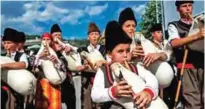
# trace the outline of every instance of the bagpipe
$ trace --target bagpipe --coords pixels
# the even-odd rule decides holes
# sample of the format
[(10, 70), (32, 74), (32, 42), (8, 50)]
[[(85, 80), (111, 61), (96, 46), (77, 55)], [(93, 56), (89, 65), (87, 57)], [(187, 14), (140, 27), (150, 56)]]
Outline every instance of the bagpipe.
[(66, 66), (69, 70), (73, 71), (77, 71), (77, 67), (76, 62), (78, 61), (79, 55), (76, 51), (74, 47), (75, 46), (71, 46), (73, 45), (63, 43), (59, 38), (54, 38), (54, 42), (61, 45), (64, 49), (66, 46), (71, 47), (71, 51), (72, 52), (66, 53), (63, 49), (62, 54), (66, 60), (67, 62), (67, 66)]
[[(163, 61), (158, 60), (148, 66), (148, 70), (150, 70), (156, 77), (159, 82), (160, 88), (164, 88), (168, 87), (171, 83), (172, 80), (174, 76), (174, 72), (172, 68), (168, 63), (169, 62)], [(144, 53), (145, 55), (149, 53), (157, 53), (157, 50), (152, 42), (144, 37), (141, 33), (137, 32), (136, 32), (133, 38), (131, 46), (131, 51), (133, 48), (133, 46), (138, 45), (138, 46), (141, 45), (144, 51)], [(140, 60), (139, 60), (140, 62), (142, 61)]]
[[(40, 66), (42, 69), (44, 73), (46, 80), (47, 78), (49, 82), (55, 85), (61, 84), (66, 78), (66, 73), (68, 72), (63, 71), (60, 69), (58, 68), (60, 67), (59, 64), (53, 63), (50, 59), (49, 61), (49, 56), (53, 55), (54, 56), (57, 58), (58, 63), (60, 63), (60, 60), (59, 60), (57, 55), (54, 50), (50, 47), (46, 41), (42, 41), (41, 47), (40, 48), (36, 56), (35, 65), (39, 63), (40, 61)], [(44, 56), (40, 56), (43, 52)]]
[(67, 66), (69, 70), (73, 71), (77, 71), (77, 67), (76, 62), (80, 60), (77, 59), (81, 58), (88, 61), (88, 65), (89, 65), (88, 69), (85, 71), (92, 72), (96, 72), (96, 69), (99, 67), (96, 67), (96, 64), (100, 62), (105, 63), (105, 60), (101, 53), (97, 50), (94, 49), (90, 52), (85, 51), (83, 50), (79, 50), (81, 49), (75, 50), (78, 48), (74, 48), (72, 45), (63, 43), (60, 39), (56, 38), (55, 37), (54, 42), (56, 42), (64, 47), (66, 46), (71, 47), (71, 52), (67, 53), (64, 50), (62, 53), (66, 60), (68, 64), (68, 66)]
[(99, 51), (100, 50), (93, 49), (93, 50), (89, 52), (85, 51), (81, 51), (80, 54), (81, 57), (85, 60), (87, 60), (89, 67), (89, 69), (88, 70), (96, 72), (97, 70), (101, 65), (106, 63), (106, 61), (102, 55)]
[[(190, 16), (193, 21), (192, 20), (192, 25), (189, 31), (188, 36), (195, 34), (200, 31), (200, 28), (204, 27), (204, 13), (204, 12), (197, 15), (195, 15), (192, 19), (192, 16)], [(201, 39), (196, 41), (195, 41), (189, 44), (188, 45), (189, 49), (203, 53), (204, 53), (204, 38)]]
[[(121, 80), (121, 78), (125, 79), (126, 82), (127, 80), (128, 85), (132, 86), (131, 87), (132, 92), (135, 94), (142, 92), (145, 88), (146, 87), (145, 85), (145, 81), (138, 75), (132, 72), (119, 63), (115, 63), (111, 64), (111, 71), (113, 72), (114, 84), (115, 84)], [(122, 97), (118, 98), (114, 101), (120, 104), (126, 109), (137, 109), (137, 107), (132, 97), (130, 98), (125, 97)], [(168, 109), (167, 105), (164, 102), (160, 97), (156, 97), (156, 99), (152, 100), (150, 104), (146, 106), (146, 109)]]
[[(1, 80), (8, 84), (12, 89), (22, 95), (28, 95), (35, 94), (36, 90), (36, 83), (37, 81), (35, 77), (32, 73), (25, 69), (1, 69)], [(0, 59), (0, 64), (12, 63), (15, 62), (12, 58), (5, 56), (1, 56)]]

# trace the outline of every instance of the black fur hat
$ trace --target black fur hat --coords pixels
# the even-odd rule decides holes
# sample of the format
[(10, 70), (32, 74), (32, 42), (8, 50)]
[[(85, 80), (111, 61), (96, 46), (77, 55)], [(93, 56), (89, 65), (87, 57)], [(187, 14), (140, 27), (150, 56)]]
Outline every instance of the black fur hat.
[(151, 29), (151, 32), (158, 31), (162, 31), (162, 24), (160, 23), (156, 23), (158, 24), (154, 24)]
[(121, 25), (125, 24), (123, 23), (126, 22), (128, 20), (134, 20), (134, 21), (137, 26), (137, 21), (136, 20), (133, 12), (131, 8), (130, 9), (129, 7), (121, 11), (119, 18), (119, 20), (118, 20), (120, 24)]
[(4, 31), (4, 35), (3, 36), (2, 41), (11, 41), (17, 43), (18, 41), (18, 31), (14, 29), (10, 28), (6, 28)]
[(131, 44), (132, 40), (133, 39), (130, 39), (128, 35), (123, 31), (120, 25), (117, 21), (110, 21), (106, 26), (105, 34), (105, 38), (106, 42), (105, 44), (106, 52), (110, 52), (119, 44)]
[(192, 0), (176, 0), (175, 5), (175, 6), (179, 7), (181, 4), (188, 3), (192, 3), (193, 5), (194, 1)]
[(62, 32), (58, 24), (54, 24), (51, 28), (50, 34), (51, 32), (51, 34), (55, 32)]
[(26, 39), (24, 32), (18, 32), (18, 42), (23, 43), (27, 40)]

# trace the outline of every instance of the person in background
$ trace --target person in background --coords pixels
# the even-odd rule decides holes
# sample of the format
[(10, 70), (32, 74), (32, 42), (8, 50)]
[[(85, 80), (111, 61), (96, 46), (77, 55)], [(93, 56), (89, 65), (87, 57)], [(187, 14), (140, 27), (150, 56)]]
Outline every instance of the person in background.
[[(186, 61), (183, 78), (182, 79), (182, 104), (184, 105), (184, 109), (200, 109), (204, 108), (204, 54), (190, 49), (188, 49), (188, 55)], [(182, 68), (182, 64), (183, 58), (185, 51), (186, 48), (187, 50), (187, 44), (201, 39), (204, 38), (204, 28), (201, 28), (197, 33), (192, 35), (188, 35), (189, 30), (192, 25), (192, 19), (193, 5), (194, 1), (190, 0), (190, 1), (186, 0), (182, 1), (176, 0), (175, 4), (176, 6), (177, 12), (179, 13), (180, 17), (179, 21), (170, 22), (168, 25), (169, 42), (173, 48), (174, 54), (176, 58), (177, 64), (177, 68), (180, 69)]]
[[(67, 53), (71, 52), (73, 49), (76, 53), (77, 49), (78, 48), (69, 46), (64, 46), (58, 43), (54, 43), (53, 42), (52, 47), (55, 51), (57, 55), (62, 62), (65, 67), (66, 68), (64, 68), (67, 73), (67, 75), (66, 80), (62, 83), (61, 84), (61, 95), (62, 109), (75, 109), (76, 107), (76, 102), (75, 91), (74, 84), (72, 78), (72, 72), (66, 67), (68, 62), (67, 62), (65, 58), (62, 54), (63, 50), (64, 51)], [(51, 28), (50, 33), (52, 37), (53, 41), (56, 38), (60, 39), (62, 42), (62, 32), (58, 24), (53, 24)]]
[[(18, 44), (17, 51), (21, 53), (25, 53), (27, 55), (28, 63), (29, 63), (27, 69), (28, 70), (31, 72), (32, 72), (32, 68), (33, 64), (32, 64), (35, 59), (35, 57), (36, 56), (27, 54), (24, 48), (24, 46), (26, 41), (26, 37), (24, 32), (18, 32), (18, 36), (17, 41), (18, 39)], [(26, 108), (26, 109), (30, 109), (34, 108), (33, 99), (34, 99), (34, 95), (31, 95), (27, 96), (23, 99), (25, 99), (24, 102), (25, 102), (24, 104)]]
[(21, 52), (25, 52), (24, 47), (24, 45), (26, 41), (25, 33), (23, 32), (19, 32), (18, 35), (18, 51)]
[[(14, 29), (10, 28), (6, 28), (4, 31), (4, 35), (2, 39), (4, 48), (7, 52), (7, 56), (10, 57), (16, 61), (17, 62), (2, 64), (0, 66), (1, 69), (26, 69), (28, 66), (28, 61), (25, 53), (22, 53), (17, 51), (18, 43), (18, 31)], [(2, 73), (1, 75), (1, 79), (2, 91), (4, 92), (6, 91), (8, 95), (11, 95), (7, 98), (0, 100), (3, 101), (7, 100), (6, 107), (3, 108), (6, 109), (4, 108), (10, 109), (22, 109), (24, 106), (24, 97), (16, 92), (10, 88), (9, 87), (5, 82), (6, 80), (7, 82), (7, 74)]]
[(154, 59), (168, 62), (172, 68), (172, 69), (174, 73), (173, 75), (175, 75), (173, 79), (172, 80), (171, 85), (166, 88), (159, 91), (164, 91), (162, 92), (164, 93), (160, 92), (161, 95), (160, 96), (164, 98), (162, 99), (166, 102), (170, 109), (173, 108), (174, 102), (175, 94), (174, 92), (176, 91), (177, 79), (177, 69), (175, 65), (173, 53), (171, 45), (168, 42), (168, 40), (164, 39), (163, 36), (162, 24), (159, 23), (155, 24), (154, 24), (151, 29), (152, 38), (151, 41), (156, 49), (157, 49), (158, 52), (154, 54), (157, 54), (153, 56), (157, 56)]
[[(120, 12), (120, 13), (118, 21), (122, 28), (125, 33), (132, 39), (133, 39), (134, 35), (135, 37), (136, 31), (137, 22), (136, 20), (133, 12), (131, 8), (127, 7), (129, 8), (126, 8)], [(136, 45), (134, 49), (132, 51), (132, 59), (134, 59), (139, 58), (144, 56), (144, 51), (141, 45)]]
[[(134, 14), (131, 8), (128, 7), (121, 11), (119, 18), (119, 20), (118, 21), (122, 28), (125, 33), (126, 33), (132, 40), (134, 36), (135, 37), (136, 32), (135, 34), (137, 23), (137, 22), (135, 18)], [(166, 60), (167, 58), (165, 53), (156, 53), (144, 55), (144, 51), (141, 45), (135, 45), (135, 47), (132, 51), (132, 58), (136, 58), (143, 57), (143, 62), (146, 67), (147, 67), (151, 64), (150, 63), (155, 61), (159, 59)]]
[[(87, 67), (86, 66), (87, 61), (85, 60), (83, 61), (84, 67), (84, 68), (81, 75), (82, 77), (82, 97), (81, 95), (82, 101), (82, 109), (93, 109), (97, 108), (97, 104), (94, 103), (91, 98), (91, 93), (92, 83), (95, 76), (95, 73), (97, 72), (89, 72), (85, 71)], [(98, 42), (100, 37), (100, 31), (96, 24), (94, 22), (90, 22), (88, 28), (88, 33), (87, 31), (89, 43), (90, 44), (86, 47), (82, 47), (77, 50), (81, 51), (92, 52), (92, 50), (95, 50), (93, 49), (100, 51), (100, 52), (103, 56), (105, 53), (104, 54), (105, 50), (105, 48), (104, 46), (99, 44)], [(99, 67), (104, 63), (100, 63), (96, 66)]]
[[(35, 108), (38, 109), (61, 109), (61, 96), (60, 85), (54, 85), (52, 84), (46, 79), (44, 74), (43, 71), (41, 71), (37, 73), (38, 82), (35, 100)], [(48, 33), (44, 33), (41, 38), (41, 40), (46, 42), (51, 48), (52, 42), (52, 38), (50, 34)], [(48, 51), (47, 52), (45, 48), (42, 52), (40, 51), (39, 57), (36, 59), (39, 59), (37, 67), (38, 66), (40, 66), (41, 62), (40, 63), (40, 59), (46, 56)], [(48, 56), (50, 61), (51, 61), (56, 64), (58, 64), (57, 58), (59, 58), (52, 55), (50, 56)]]

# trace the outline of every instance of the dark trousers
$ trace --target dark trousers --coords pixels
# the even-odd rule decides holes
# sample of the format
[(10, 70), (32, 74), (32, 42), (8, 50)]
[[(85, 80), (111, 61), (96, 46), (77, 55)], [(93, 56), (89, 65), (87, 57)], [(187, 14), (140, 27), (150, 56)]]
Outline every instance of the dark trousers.
[(1, 109), (6, 109), (6, 103), (8, 99), (8, 95), (6, 91), (1, 88)]
[(182, 83), (182, 102), (184, 105), (184, 109), (204, 109), (204, 86), (203, 88), (204, 84), (204, 69), (200, 68), (198, 69), (185, 69)]
[(62, 103), (65, 103), (67, 107), (67, 109), (76, 109), (76, 104), (75, 91), (74, 86), (71, 82), (71, 80), (67, 77), (65, 81), (61, 84), (61, 93)]

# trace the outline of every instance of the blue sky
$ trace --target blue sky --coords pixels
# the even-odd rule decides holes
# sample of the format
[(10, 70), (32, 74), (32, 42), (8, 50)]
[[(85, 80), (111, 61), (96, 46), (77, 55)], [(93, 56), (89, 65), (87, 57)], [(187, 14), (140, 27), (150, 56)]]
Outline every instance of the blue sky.
[[(164, 26), (165, 24), (165, 29), (167, 29), (167, 26), (169, 22), (178, 20), (179, 19), (179, 15), (177, 11), (176, 12), (175, 1), (168, 0), (163, 2), (165, 8), (164, 9), (164, 13), (165, 21)], [(202, 0), (194, 0), (193, 9), (193, 15), (200, 14), (198, 13), (204, 12), (204, 1)]]
[(3, 30), (7, 27), (15, 28), (20, 31), (24, 31), (27, 34), (35, 34), (40, 35), (45, 32), (50, 32), (51, 26), (55, 23), (59, 24), (63, 32), (63, 37), (66, 39), (72, 39), (76, 38), (79, 39), (83, 39), (87, 38), (87, 31), (89, 22), (94, 22), (97, 24), (101, 31), (103, 31), (108, 21), (113, 20), (118, 20), (118, 17), (121, 10), (127, 7), (131, 7), (133, 10), (138, 23), (141, 19), (141, 17), (145, 10), (146, 5), (148, 1), (108, 1), (110, 2), (104, 1), (48, 1), (44, 1), (46, 2), (40, 1), (36, 2), (28, 1), (1, 1), (1, 34), (3, 34)]

